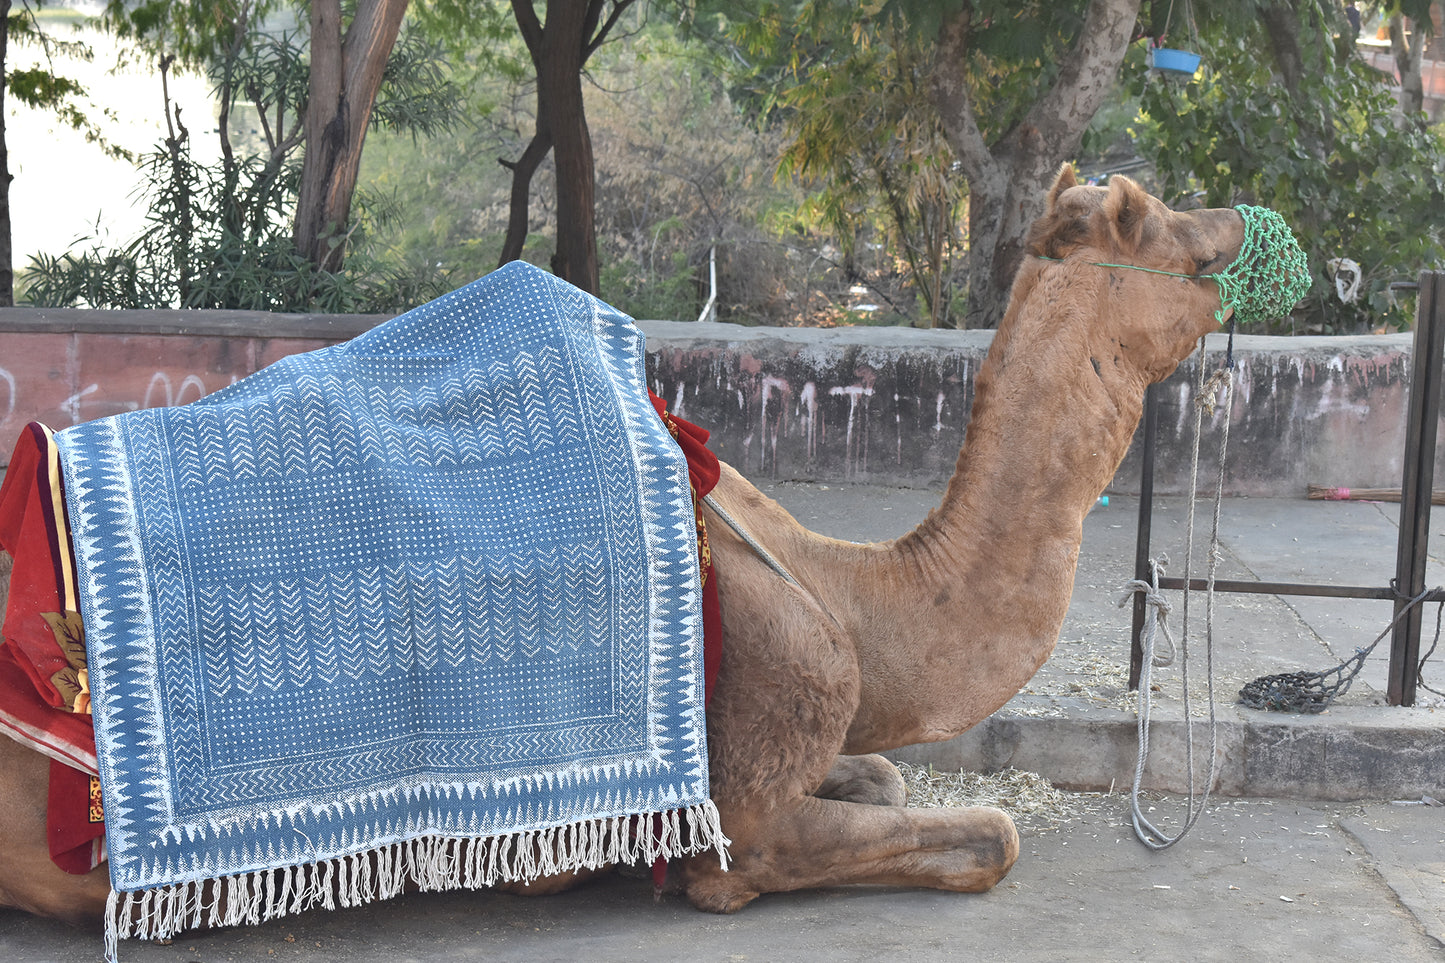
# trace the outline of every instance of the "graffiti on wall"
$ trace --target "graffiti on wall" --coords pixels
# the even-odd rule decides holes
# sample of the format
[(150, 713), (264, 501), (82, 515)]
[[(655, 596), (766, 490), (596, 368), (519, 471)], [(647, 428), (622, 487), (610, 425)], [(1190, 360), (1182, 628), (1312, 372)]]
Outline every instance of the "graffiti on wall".
[(58, 430), (97, 418), (135, 410), (191, 403), (252, 373), (256, 353), (244, 343), (223, 344), (221, 339), (130, 336), (99, 337), (60, 333), (0, 334), (0, 467), (7, 463), (11, 445), (26, 424), (35, 420)]

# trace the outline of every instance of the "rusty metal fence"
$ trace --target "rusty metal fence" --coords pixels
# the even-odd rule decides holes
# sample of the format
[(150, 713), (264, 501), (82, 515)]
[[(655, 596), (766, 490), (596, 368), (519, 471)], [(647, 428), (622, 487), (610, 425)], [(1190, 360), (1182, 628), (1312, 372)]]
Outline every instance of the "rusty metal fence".
[[(1445, 272), (1422, 272), (1419, 284), (1403, 468), (1396, 576), (1387, 586), (1361, 586), (1216, 579), (1215, 592), (1391, 600), (1395, 616), (1424, 592), (1435, 459), (1441, 402), (1442, 368), (1445, 364)], [(1142, 466), (1134, 578), (1149, 581), (1154, 466), (1159, 404), (1156, 385), (1148, 389), (1141, 428)], [(1414, 706), (1423, 608), (1417, 604), (1396, 623), (1392, 636), (1388, 674), (1387, 699), (1390, 705)], [(1136, 593), (1133, 608), (1129, 687), (1137, 689), (1142, 668), (1143, 648), (1140, 636), (1146, 619), (1143, 593)], [(1183, 578), (1160, 577), (1160, 589), (1181, 590), (1186, 586)], [(1445, 602), (1445, 593), (1437, 589), (1423, 596), (1424, 602)], [(1190, 590), (1206, 589), (1206, 579), (1190, 579)]]

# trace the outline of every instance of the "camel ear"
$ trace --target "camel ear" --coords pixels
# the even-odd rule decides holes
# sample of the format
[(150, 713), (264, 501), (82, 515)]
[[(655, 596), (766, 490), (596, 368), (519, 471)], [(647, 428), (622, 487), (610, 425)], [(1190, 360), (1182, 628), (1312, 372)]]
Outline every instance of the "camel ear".
[(1128, 177), (1117, 176), (1110, 178), (1108, 194), (1104, 202), (1104, 212), (1111, 225), (1121, 249), (1132, 252), (1139, 246), (1148, 210), (1148, 196), (1140, 186)]
[(1048, 193), (1046, 207), (1046, 214), (1052, 213), (1059, 197), (1068, 189), (1077, 186), (1077, 180), (1073, 166), (1067, 162), (1061, 165), (1054, 185)]

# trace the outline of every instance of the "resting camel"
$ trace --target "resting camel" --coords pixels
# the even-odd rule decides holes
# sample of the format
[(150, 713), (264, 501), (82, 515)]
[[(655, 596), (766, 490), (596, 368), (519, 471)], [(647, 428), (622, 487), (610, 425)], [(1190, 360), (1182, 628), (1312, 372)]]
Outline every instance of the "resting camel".
[[(813, 535), (726, 465), (713, 497), (794, 577), (787, 582), (715, 517), (710, 527), (726, 640), (722, 667), (708, 715), (712, 794), (732, 844), (728, 871), (712, 856), (692, 857), (680, 869), (689, 901), (704, 910), (730, 914), (764, 893), (860, 882), (980, 892), (999, 882), (1018, 856), (1018, 837), (1009, 816), (994, 808), (906, 810), (902, 779), (879, 751), (957, 736), (995, 711), (1020, 689), (1051, 653), (1069, 602), (1086, 513), (1115, 473), (1138, 421), (1146, 386), (1167, 376), (1215, 324), (1220, 300), (1216, 282), (1103, 266), (1125, 264), (1192, 275), (1222, 270), (1244, 243), (1244, 222), (1234, 210), (1174, 212), (1124, 177), (1106, 188), (1079, 185), (1067, 165), (1047, 195), (1045, 215), (1033, 226), (1008, 309), (979, 376), (967, 436), (942, 502), (915, 530), (891, 542), (861, 545)], [(106, 867), (68, 877), (49, 862), (44, 839), (48, 759), (0, 738), (0, 905), (76, 921), (99, 921), (109, 888)], [(533, 885), (541, 893), (569, 885), (576, 877)]]

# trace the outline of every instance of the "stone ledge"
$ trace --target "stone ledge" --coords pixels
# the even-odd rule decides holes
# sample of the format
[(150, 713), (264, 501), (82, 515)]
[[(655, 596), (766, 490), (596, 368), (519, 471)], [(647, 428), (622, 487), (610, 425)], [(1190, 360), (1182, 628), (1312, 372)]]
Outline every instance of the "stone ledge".
[[(1213, 791), (1228, 796), (1313, 798), (1328, 800), (1445, 797), (1445, 735), (1439, 713), (1424, 709), (1346, 707), (1313, 716), (1256, 712), (1232, 706), (1219, 706), (1216, 750), (1219, 768)], [(947, 770), (992, 771), (1012, 767), (1039, 773), (1061, 788), (1086, 791), (1126, 790), (1132, 784), (1136, 764), (1137, 724), (1133, 714), (1076, 706), (1057, 718), (997, 713), (955, 739), (934, 744), (913, 746), (887, 753), (895, 760)], [(1174, 718), (1155, 717), (1150, 734), (1150, 756), (1142, 784), (1145, 789), (1182, 793), (1189, 789), (1185, 757), (1185, 726), (1175, 710)], [(1207, 773), (1209, 738), (1207, 720), (1195, 719), (1195, 773), (1201, 781)]]
[[(973, 380), (992, 340), (989, 331), (930, 331), (901, 328), (752, 328), (716, 323), (641, 321), (647, 339), (649, 384), (679, 414), (711, 430), (717, 454), (752, 477), (919, 487), (939, 487), (952, 472), (972, 405)], [(381, 322), (380, 316), (270, 315), (256, 312), (144, 311), (111, 312), (0, 308), (0, 459), (25, 422), (38, 419), (56, 428), (126, 410), (189, 402), (251, 373), (283, 356), (347, 339)], [(1404, 334), (1347, 338), (1236, 337), (1240, 374), (1232, 414), (1227, 488), (1232, 494), (1301, 497), (1310, 483), (1339, 487), (1397, 487), (1400, 477), (1412, 337)], [(1192, 435), (1191, 396), (1196, 363), (1192, 358), (1162, 386), (1156, 492), (1169, 495), (1187, 491)], [(1131, 450), (1112, 485), (1113, 491), (1136, 492), (1139, 484), (1139, 453)], [(1200, 468), (1206, 479), (1215, 475), (1212, 433)], [(1211, 336), (1211, 366), (1223, 350), (1223, 338)], [(1222, 426), (1222, 408), (1209, 428)]]

